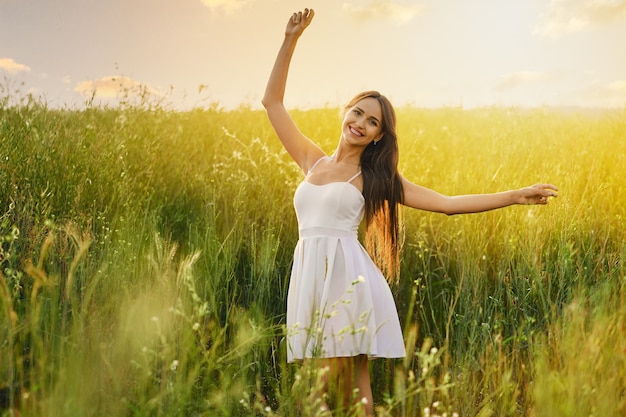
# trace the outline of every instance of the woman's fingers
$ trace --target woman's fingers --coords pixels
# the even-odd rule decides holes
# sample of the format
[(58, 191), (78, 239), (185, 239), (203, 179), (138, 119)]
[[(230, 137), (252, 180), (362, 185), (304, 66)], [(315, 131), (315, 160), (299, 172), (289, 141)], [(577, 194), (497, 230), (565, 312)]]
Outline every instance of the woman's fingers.
[(540, 197), (545, 197), (549, 196), (556, 197), (558, 196), (557, 191), (558, 191), (558, 187), (552, 184), (535, 184), (532, 188), (539, 190), (541, 194)]

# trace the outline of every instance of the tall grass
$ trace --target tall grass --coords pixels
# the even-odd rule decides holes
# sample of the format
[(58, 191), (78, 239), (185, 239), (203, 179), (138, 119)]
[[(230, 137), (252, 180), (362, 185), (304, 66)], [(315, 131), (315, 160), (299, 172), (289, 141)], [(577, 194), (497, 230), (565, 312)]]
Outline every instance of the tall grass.
[[(53, 109), (28, 95), (16, 100), (5, 90), (0, 109), (0, 357), (0, 402), (4, 415), (76, 415), (191, 416), (296, 415), (301, 407), (309, 416), (318, 414), (314, 397), (306, 400), (320, 378), (315, 369), (286, 364), (284, 331), (286, 290), (297, 231), (291, 200), (301, 175), (277, 142), (263, 112), (246, 109), (225, 112), (215, 107), (184, 112), (169, 111), (165, 106), (125, 105), (117, 108)], [(547, 180), (560, 186), (561, 196), (547, 207), (512, 207), (495, 212), (453, 217), (403, 210), (406, 236), (400, 282), (393, 287), (409, 353), (405, 360), (378, 360), (371, 363), (375, 401), (379, 416), (449, 415), (479, 416), (622, 415), (626, 412), (626, 307), (624, 299), (626, 245), (624, 226), (626, 197), (620, 168), (625, 164), (626, 113), (618, 110), (601, 115), (563, 114), (544, 109), (526, 110), (501, 108), (424, 110), (409, 107), (398, 109), (402, 172), (411, 180), (446, 193), (491, 192)], [(324, 108), (293, 113), (298, 125), (330, 152), (337, 145), (338, 110)]]

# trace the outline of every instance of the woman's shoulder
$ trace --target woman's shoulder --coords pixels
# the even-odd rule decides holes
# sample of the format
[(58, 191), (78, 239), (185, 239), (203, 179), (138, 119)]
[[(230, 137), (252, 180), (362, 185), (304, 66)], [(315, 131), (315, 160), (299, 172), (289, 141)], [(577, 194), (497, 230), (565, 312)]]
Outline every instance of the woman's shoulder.
[(325, 153), (320, 148), (319, 151), (315, 151), (310, 153), (305, 160), (305, 161), (301, 167), (304, 173), (308, 173), (312, 171), (319, 163), (325, 159), (331, 158)]

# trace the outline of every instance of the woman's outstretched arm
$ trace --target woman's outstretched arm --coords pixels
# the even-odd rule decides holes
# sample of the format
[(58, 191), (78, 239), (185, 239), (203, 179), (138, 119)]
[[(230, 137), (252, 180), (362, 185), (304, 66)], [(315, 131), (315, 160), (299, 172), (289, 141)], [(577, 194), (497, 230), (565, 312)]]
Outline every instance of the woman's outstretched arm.
[(298, 39), (311, 22), (315, 12), (311, 9), (306, 9), (302, 12), (293, 13), (288, 22), (285, 31), (285, 36), (277, 57), (268, 82), (262, 102), (266, 110), (269, 119), (274, 129), (286, 150), (299, 166), (306, 172), (312, 164), (325, 153), (320, 148), (303, 134), (299, 130), (284, 106), (284, 97), (289, 67)]
[(557, 197), (558, 188), (551, 184), (538, 184), (520, 189), (488, 194), (474, 194), (454, 196), (446, 196), (427, 188), (412, 183), (403, 178), (403, 185), (404, 195), (403, 204), (407, 206), (428, 211), (443, 213), (447, 215), (482, 212), (518, 204), (527, 205), (535, 204), (546, 205), (549, 197)]

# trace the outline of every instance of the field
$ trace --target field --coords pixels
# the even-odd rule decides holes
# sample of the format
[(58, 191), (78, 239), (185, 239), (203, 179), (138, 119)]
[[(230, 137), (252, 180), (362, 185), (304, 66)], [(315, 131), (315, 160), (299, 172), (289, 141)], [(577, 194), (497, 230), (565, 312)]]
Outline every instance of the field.
[[(284, 333), (286, 289), (297, 232), (291, 197), (302, 175), (281, 148), (263, 112), (244, 107), (226, 112), (217, 106), (176, 113), (159, 104), (125, 103), (115, 108), (53, 109), (33, 97), (11, 98), (5, 91), (0, 108), (0, 415), (47, 416), (296, 416), (300, 401), (306, 415), (317, 415), (315, 403), (305, 399), (316, 378), (314, 370), (286, 364)], [(626, 190), (623, 171), (626, 164), (626, 110), (592, 114), (494, 107), (472, 110), (445, 108), (431, 110), (406, 107), (398, 110), (402, 174), (415, 182), (447, 194), (491, 192), (548, 181), (559, 186), (561, 195), (547, 206), (518, 206), (487, 213), (450, 217), (404, 209), (405, 237), (400, 281), (392, 286), (405, 335), (408, 355), (404, 360), (371, 361), (375, 402), (378, 416), (626, 416)], [(340, 120), (338, 108), (293, 111), (299, 127), (331, 153), (337, 144)]]

